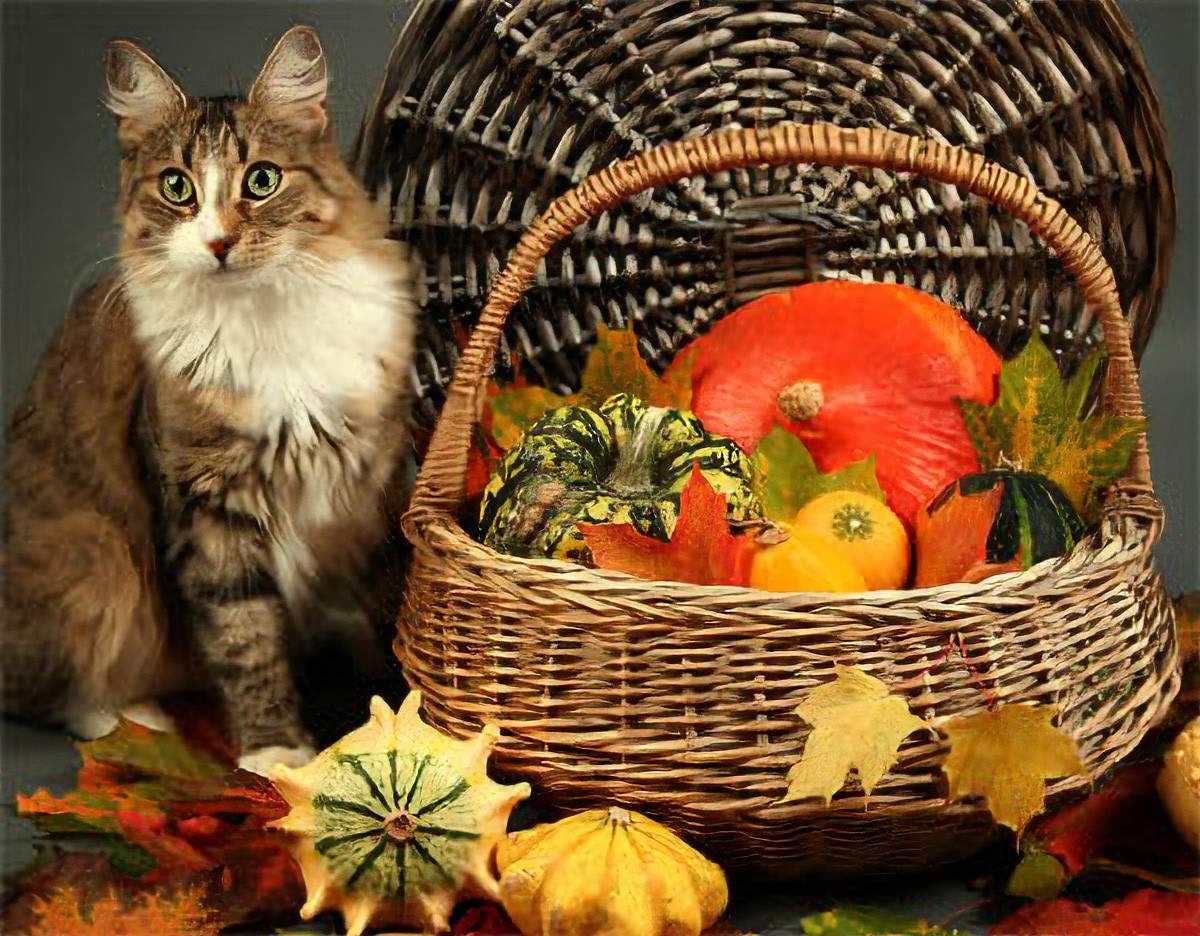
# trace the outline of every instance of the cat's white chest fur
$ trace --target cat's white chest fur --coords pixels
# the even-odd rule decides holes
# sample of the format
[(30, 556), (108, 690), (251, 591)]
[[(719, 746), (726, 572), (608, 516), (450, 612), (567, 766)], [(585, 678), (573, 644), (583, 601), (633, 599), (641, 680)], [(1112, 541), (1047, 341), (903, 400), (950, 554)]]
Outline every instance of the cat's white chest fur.
[(411, 337), (412, 322), (402, 307), (404, 296), (400, 272), (384, 259), (353, 256), (330, 265), (317, 276), (298, 270), (256, 276), (243, 284), (239, 277), (220, 274), (183, 278), (148, 288), (129, 285), (139, 337), (161, 368), (198, 386), (224, 387), (253, 400), (256, 424), (243, 428), (267, 436), (277, 432), (282, 422), (302, 441), (314, 441), (320, 431), (339, 436), (346, 402), (370, 400), (379, 394), (384, 382), (382, 357)]
[[(218, 387), (232, 391), (249, 405), (239, 408), (238, 432), (261, 440), (260, 472), (288, 496), (273, 516), (273, 560), (278, 583), (289, 603), (302, 598), (306, 581), (316, 569), (305, 535), (338, 517), (338, 512), (370, 490), (378, 494), (392, 469), (374, 458), (378, 435), (362, 424), (362, 414), (379, 413), (390, 404), (397, 385), (396, 363), (410, 357), (414, 329), (404, 269), (384, 257), (358, 256), (324, 265), (318, 275), (298, 270), (269, 276), (259, 275), (244, 284), (218, 274), (128, 289), (139, 337), (157, 366), (197, 387)], [(254, 514), (255, 504), (236, 505)]]

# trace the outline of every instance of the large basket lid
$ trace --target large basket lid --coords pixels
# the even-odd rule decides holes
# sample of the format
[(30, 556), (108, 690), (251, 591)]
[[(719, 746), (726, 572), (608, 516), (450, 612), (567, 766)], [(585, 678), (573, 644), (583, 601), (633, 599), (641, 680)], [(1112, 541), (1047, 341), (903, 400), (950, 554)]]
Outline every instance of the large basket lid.
[[(598, 168), (653, 145), (722, 127), (822, 120), (845, 126), (882, 126), (965, 146), (1026, 177), (1064, 204), (1099, 243), (1116, 274), (1136, 353), (1145, 347), (1158, 310), (1174, 234), (1174, 193), (1158, 105), (1137, 40), (1112, 0), (1079, 3), (960, 0), (859, 4), (731, 2), (701, 6), (668, 0), (601, 3), (570, 0), (419, 0), (401, 33), (357, 143), (356, 165), (370, 188), (391, 205), (394, 236), (412, 243), (421, 268), (419, 295), (425, 314), (415, 369), (424, 423), (436, 416), (462, 342), (483, 303), (487, 288), (525, 226), (556, 196)], [(552, 256), (510, 320), (499, 362), (516, 352), (539, 380), (562, 391), (573, 387), (596, 323), (635, 323), (646, 358), (661, 365), (693, 335), (749, 298), (816, 277), (908, 282), (951, 303), (1002, 352), (1019, 346), (1037, 321), (1068, 367), (1099, 340), (1097, 328), (1066, 271), (1023, 226), (987, 202), (925, 179), (864, 170), (804, 166), (742, 170), (684, 182), (622, 204), (580, 231)]]

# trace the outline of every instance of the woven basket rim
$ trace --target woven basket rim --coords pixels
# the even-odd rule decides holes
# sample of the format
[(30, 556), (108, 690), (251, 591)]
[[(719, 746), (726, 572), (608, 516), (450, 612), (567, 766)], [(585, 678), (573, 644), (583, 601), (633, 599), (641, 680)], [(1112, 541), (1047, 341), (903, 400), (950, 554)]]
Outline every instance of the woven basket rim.
[(416, 542), (443, 556), (449, 552), (432, 547), (426, 531), (435, 528), (454, 545), (454, 555), (465, 558), (473, 556), (490, 564), (545, 574), (559, 588), (586, 588), (587, 584), (636, 586), (641, 590), (667, 598), (676, 592), (680, 593), (678, 604), (688, 604), (687, 596), (740, 599), (743, 606), (777, 603), (787, 597), (825, 598), (830, 601), (865, 607), (900, 600), (938, 600), (968, 598), (1011, 591), (1021, 592), (1029, 584), (1056, 580), (1059, 569), (1083, 561), (1083, 555), (1099, 556), (1109, 547), (1118, 546), (1117, 555), (1143, 547), (1148, 534), (1146, 525), (1137, 521), (1126, 525), (1133, 535), (1121, 535), (1118, 518), (1107, 517), (1064, 555), (1050, 558), (1023, 570), (1001, 573), (974, 583), (955, 582), (933, 586), (853, 592), (774, 592), (737, 585), (703, 585), (671, 580), (648, 580), (618, 570), (587, 566), (553, 558), (520, 556), (497, 551), (471, 536), (460, 522), (450, 514), (439, 511), (412, 520), (424, 534)]

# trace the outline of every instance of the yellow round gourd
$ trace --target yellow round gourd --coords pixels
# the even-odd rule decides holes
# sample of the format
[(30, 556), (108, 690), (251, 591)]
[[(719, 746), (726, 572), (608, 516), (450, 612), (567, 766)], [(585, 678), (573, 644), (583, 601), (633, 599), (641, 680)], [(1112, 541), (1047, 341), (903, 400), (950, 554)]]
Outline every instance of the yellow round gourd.
[(750, 578), (751, 587), (774, 592), (848, 592), (865, 591), (867, 586), (863, 576), (840, 550), (809, 529), (792, 526), (787, 539), (780, 543), (764, 548), (754, 557)]
[(508, 835), (497, 848), (501, 901), (508, 915), (525, 936), (697, 936), (722, 916), (729, 896), (723, 871), (663, 826), (638, 813), (615, 807), (586, 811), (553, 823)]
[(912, 548), (902, 521), (879, 499), (855, 491), (833, 491), (817, 497), (799, 510), (792, 523), (793, 529), (807, 530), (844, 555), (863, 577), (868, 590), (903, 588), (908, 580)]
[(1200, 717), (1190, 722), (1175, 740), (1164, 758), (1164, 766), (1158, 777), (1157, 788), (1164, 807), (1180, 836), (1194, 848), (1200, 851)]

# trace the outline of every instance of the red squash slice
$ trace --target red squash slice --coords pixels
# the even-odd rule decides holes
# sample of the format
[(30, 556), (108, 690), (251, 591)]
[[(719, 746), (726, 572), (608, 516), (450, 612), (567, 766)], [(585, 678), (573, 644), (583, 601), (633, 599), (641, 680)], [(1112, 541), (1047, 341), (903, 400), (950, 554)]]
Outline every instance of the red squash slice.
[(820, 470), (830, 473), (874, 453), (877, 477), (891, 507), (911, 529), (920, 508), (951, 481), (980, 467), (956, 401), (957, 397), (990, 405), (995, 399), (1001, 359), (953, 308), (918, 290), (901, 285), (821, 281), (763, 297), (740, 308), (692, 344), (693, 409), (709, 431), (731, 437), (750, 452), (778, 421), (803, 441)]

